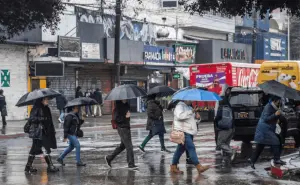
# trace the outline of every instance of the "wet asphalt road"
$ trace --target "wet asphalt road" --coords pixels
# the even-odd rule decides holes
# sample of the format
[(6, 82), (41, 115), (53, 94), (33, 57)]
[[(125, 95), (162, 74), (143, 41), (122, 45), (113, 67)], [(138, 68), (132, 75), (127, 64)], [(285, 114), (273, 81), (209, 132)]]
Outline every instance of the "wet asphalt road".
[[(104, 185), (166, 185), (200, 184), (207, 185), (213, 184), (228, 185), (240, 185), (261, 184), (265, 185), (300, 184), (300, 182), (292, 181), (281, 181), (271, 178), (263, 168), (269, 164), (267, 163), (256, 164), (257, 170), (251, 170), (243, 160), (236, 164), (231, 173), (222, 172), (215, 167), (199, 176), (194, 166), (185, 166), (185, 155), (182, 157), (179, 168), (184, 171), (184, 175), (173, 176), (169, 174), (169, 166), (172, 159), (173, 153), (161, 153), (159, 141), (157, 137), (153, 138), (148, 144), (146, 148), (146, 154), (142, 154), (136, 147), (141, 143), (148, 132), (143, 128), (132, 128), (133, 143), (135, 147), (135, 159), (137, 164), (140, 168), (139, 171), (131, 171), (127, 169), (126, 156), (124, 151), (113, 163), (113, 168), (109, 169), (106, 165), (104, 160), (104, 156), (112, 152), (119, 143), (119, 138), (116, 131), (106, 127), (98, 127), (94, 129), (89, 129), (85, 131), (85, 137), (81, 139), (82, 156), (82, 160), (88, 164), (87, 167), (77, 168), (75, 164), (75, 153), (73, 152), (65, 159), (66, 167), (60, 167), (60, 172), (55, 174), (47, 174), (46, 168), (46, 164), (42, 157), (37, 157), (33, 165), (39, 169), (37, 175), (25, 175), (24, 169), (31, 144), (31, 140), (25, 137), (13, 139), (0, 140), (0, 185), (91, 185), (95, 184)], [(199, 133), (195, 138), (195, 142), (199, 159), (202, 164), (217, 165), (219, 157), (215, 152), (214, 135), (211, 124), (202, 124), (199, 129)], [(52, 155), (55, 160), (68, 144), (61, 142), (62, 138), (62, 132), (58, 130), (57, 134), (58, 146), (58, 150), (53, 150)], [(168, 134), (164, 137), (167, 148), (173, 152), (175, 149), (176, 145), (168, 141)], [(233, 147), (239, 150), (241, 143), (237, 142), (232, 142)], [(167, 126), (167, 134), (170, 133), (170, 126)]]

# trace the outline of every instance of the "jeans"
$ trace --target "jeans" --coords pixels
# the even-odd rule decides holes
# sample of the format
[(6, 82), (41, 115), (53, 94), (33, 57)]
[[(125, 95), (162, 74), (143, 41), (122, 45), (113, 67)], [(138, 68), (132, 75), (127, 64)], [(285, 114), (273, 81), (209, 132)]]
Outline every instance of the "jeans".
[(185, 133), (184, 132), (185, 138), (185, 143), (184, 145), (180, 144), (178, 145), (173, 157), (172, 164), (173, 165), (177, 165), (179, 162), (180, 158), (185, 151), (187, 150), (190, 158), (194, 165), (198, 165), (199, 163), (199, 162), (196, 151), (195, 146), (193, 142), (193, 135), (192, 135)]
[[(152, 131), (150, 131), (147, 137), (146, 137), (141, 145), (141, 146), (143, 149), (150, 140), (151, 140), (154, 135), (153, 136)], [(161, 149), (165, 149), (164, 140), (164, 133), (160, 133), (158, 134), (159, 136), (161, 147)]]
[(60, 110), (59, 109), (60, 113), (59, 119), (63, 121), (64, 121), (64, 113), (65, 115), (64, 110)]
[(90, 113), (90, 115), (93, 115), (91, 106), (89, 105), (90, 106), (85, 106), (86, 117), (87, 115), (88, 117), (88, 113)]
[(80, 156), (80, 147), (81, 149), (79, 141), (77, 137), (73, 135), (68, 135), (69, 145), (60, 156), (59, 158), (63, 160), (67, 154), (69, 154), (75, 147), (76, 149), (76, 160), (78, 164), (81, 161)]
[(117, 127), (118, 133), (121, 139), (121, 143), (114, 151), (111, 155), (107, 156), (107, 159), (111, 161), (118, 155), (123, 151), (126, 149), (127, 153), (127, 158), (128, 166), (130, 167), (135, 165), (134, 158), (133, 148), (132, 143), (131, 134), (131, 130), (128, 128), (121, 128)]
[[(267, 145), (261, 144), (256, 144), (256, 148), (252, 155), (251, 159), (252, 163), (255, 163), (260, 155), (264, 149), (264, 147)], [(279, 145), (273, 145), (272, 147), (271, 145), (271, 150), (273, 154), (273, 157), (274, 161), (280, 160), (281, 148), (281, 146)]]
[(99, 110), (99, 116), (103, 116), (102, 115), (101, 105), (97, 104), (95, 105), (94, 106), (94, 113), (95, 117), (97, 114), (97, 110)]

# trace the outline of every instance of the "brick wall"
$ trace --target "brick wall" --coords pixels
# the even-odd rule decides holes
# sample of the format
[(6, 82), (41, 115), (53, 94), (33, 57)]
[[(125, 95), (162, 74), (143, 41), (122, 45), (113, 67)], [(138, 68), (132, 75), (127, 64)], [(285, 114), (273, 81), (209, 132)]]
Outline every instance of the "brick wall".
[(19, 99), (23, 94), (27, 93), (27, 67), (26, 46), (21, 46), (5, 44), (6, 45), (0, 45), (0, 69), (8, 69), (10, 72), (10, 87), (0, 87), (4, 90), (4, 94), (6, 97), (8, 115), (7, 120), (20, 120), (25, 118), (27, 114), (27, 107), (23, 107), (19, 108), (15, 106), (15, 105)]

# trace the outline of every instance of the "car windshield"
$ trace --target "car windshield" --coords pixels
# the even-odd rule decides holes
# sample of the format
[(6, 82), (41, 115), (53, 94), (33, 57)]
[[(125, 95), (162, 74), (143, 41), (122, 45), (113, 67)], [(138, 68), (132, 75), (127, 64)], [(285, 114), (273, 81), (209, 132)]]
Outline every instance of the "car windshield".
[(230, 102), (231, 106), (259, 106), (259, 102), (260, 98), (259, 93), (231, 93)]

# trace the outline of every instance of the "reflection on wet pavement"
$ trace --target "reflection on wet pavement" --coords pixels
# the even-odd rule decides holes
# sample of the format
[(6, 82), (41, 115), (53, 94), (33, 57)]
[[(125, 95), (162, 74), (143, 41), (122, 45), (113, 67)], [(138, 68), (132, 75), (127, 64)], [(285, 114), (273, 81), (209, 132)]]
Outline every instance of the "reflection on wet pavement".
[[(47, 174), (46, 163), (42, 157), (37, 157), (33, 165), (39, 169), (37, 175), (25, 175), (24, 168), (32, 141), (27, 138), (23, 138), (4, 140), (0, 140), (0, 185), (91, 185), (96, 184), (103, 185), (174, 185), (193, 184), (208, 185), (212, 184), (229, 185), (242, 184), (240, 185), (261, 184), (299, 184), (299, 182), (291, 181), (278, 181), (271, 178), (263, 168), (257, 165), (258, 170), (254, 171), (249, 168), (243, 160), (233, 168), (231, 173), (226, 173), (221, 171), (214, 167), (200, 176), (193, 166), (186, 166), (185, 161), (185, 153), (180, 160), (179, 168), (184, 171), (184, 175), (169, 175), (169, 167), (173, 153), (161, 153), (159, 140), (156, 136), (146, 146), (146, 153), (142, 154), (137, 147), (148, 133), (144, 128), (132, 128), (133, 143), (135, 148), (135, 159), (140, 169), (139, 171), (132, 171), (127, 169), (126, 154), (122, 153), (112, 164), (113, 168), (111, 170), (105, 165), (104, 156), (112, 152), (119, 143), (119, 138), (115, 130), (109, 129), (103, 131), (99, 130), (85, 132), (85, 137), (81, 139), (82, 157), (83, 161), (87, 163), (88, 167), (76, 168), (75, 155), (73, 151), (65, 160), (66, 166), (60, 167), (60, 171), (56, 174)], [(202, 164), (210, 164), (214, 165), (219, 162), (219, 157), (216, 153), (212, 125), (202, 124), (199, 133), (195, 138), (195, 142), (198, 156)], [(54, 161), (67, 145), (67, 143), (62, 143), (62, 133), (57, 132), (58, 146), (58, 150), (53, 150), (52, 154)], [(175, 151), (176, 144), (168, 142), (168, 133), (165, 138), (166, 147), (170, 150)], [(232, 145), (238, 150), (241, 148), (241, 143), (233, 141)], [(170, 133), (170, 127), (167, 127), (167, 132)]]

